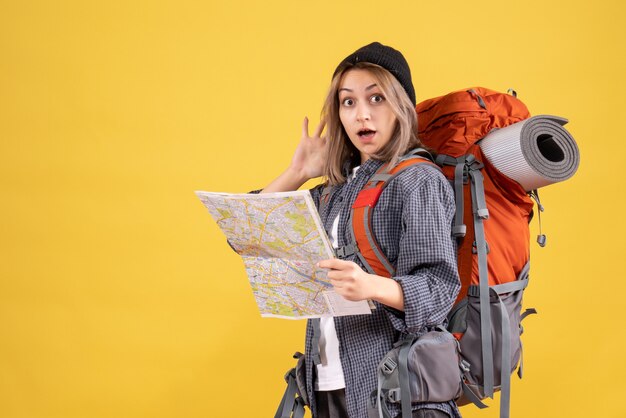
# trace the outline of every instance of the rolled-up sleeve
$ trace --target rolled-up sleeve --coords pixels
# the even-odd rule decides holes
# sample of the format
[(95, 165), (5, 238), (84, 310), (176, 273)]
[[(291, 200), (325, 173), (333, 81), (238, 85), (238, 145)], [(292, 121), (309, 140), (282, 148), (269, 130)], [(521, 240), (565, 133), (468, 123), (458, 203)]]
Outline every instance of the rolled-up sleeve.
[(387, 307), (388, 315), (394, 327), (400, 332), (418, 332), (427, 326), (435, 326), (443, 323), (456, 298), (460, 288), (456, 257), (456, 246), (451, 235), (451, 227), (455, 209), (452, 189), (443, 175), (431, 169), (420, 169), (413, 172), (403, 186), (403, 200), (401, 214), (402, 225), (396, 267), (396, 274), (393, 278), (400, 284), (404, 297), (404, 313)]

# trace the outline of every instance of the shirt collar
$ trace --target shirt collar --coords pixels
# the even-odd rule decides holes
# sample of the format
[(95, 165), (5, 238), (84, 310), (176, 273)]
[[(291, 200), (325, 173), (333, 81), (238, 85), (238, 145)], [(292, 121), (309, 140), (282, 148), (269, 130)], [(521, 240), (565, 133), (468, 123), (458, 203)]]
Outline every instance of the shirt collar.
[(349, 162), (346, 162), (343, 167), (344, 174), (346, 178), (346, 182), (349, 182), (353, 180), (358, 177), (367, 176), (367, 178), (371, 177), (384, 163), (383, 161), (375, 160), (370, 158), (364, 163), (359, 166), (351, 166)]
[(357, 176), (364, 176), (371, 177), (384, 163), (383, 161), (375, 160), (370, 158), (360, 166)]

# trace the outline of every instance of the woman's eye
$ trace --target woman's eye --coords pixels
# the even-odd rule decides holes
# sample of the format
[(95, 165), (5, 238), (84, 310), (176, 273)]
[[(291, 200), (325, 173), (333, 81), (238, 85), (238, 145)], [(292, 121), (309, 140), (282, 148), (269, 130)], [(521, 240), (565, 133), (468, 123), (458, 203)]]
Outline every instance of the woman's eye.
[(353, 99), (347, 98), (342, 101), (342, 105), (347, 106), (352, 106), (354, 103)]
[(379, 103), (385, 100), (383, 96), (381, 95), (375, 94), (377, 95), (373, 95), (370, 100), (371, 100), (372, 103)]

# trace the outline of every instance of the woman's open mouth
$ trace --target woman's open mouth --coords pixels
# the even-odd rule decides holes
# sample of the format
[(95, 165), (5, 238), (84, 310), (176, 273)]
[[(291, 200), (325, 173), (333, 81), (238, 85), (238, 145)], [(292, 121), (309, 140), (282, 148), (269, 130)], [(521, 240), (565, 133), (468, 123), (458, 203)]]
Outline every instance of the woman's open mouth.
[(367, 142), (371, 141), (374, 137), (376, 133), (376, 131), (367, 129), (362, 129), (357, 132), (357, 134), (361, 140), (362, 141)]

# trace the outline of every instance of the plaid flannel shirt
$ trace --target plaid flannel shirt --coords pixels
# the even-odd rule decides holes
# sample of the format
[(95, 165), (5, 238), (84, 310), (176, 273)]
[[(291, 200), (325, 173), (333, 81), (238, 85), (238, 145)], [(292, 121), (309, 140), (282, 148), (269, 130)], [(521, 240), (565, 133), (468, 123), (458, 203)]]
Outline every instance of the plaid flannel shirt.
[[(372, 215), (372, 228), (379, 245), (396, 270), (394, 278), (401, 286), (404, 296), (404, 313), (375, 302), (377, 308), (370, 315), (339, 316), (334, 319), (339, 341), (340, 356), (346, 384), (346, 404), (351, 418), (367, 417), (367, 400), (377, 386), (377, 366), (403, 332), (422, 334), (429, 328), (443, 323), (456, 298), (460, 285), (457, 269), (455, 244), (450, 232), (455, 209), (453, 192), (447, 180), (438, 169), (427, 164), (418, 164), (405, 170), (390, 182), (381, 195)], [(357, 195), (382, 162), (371, 159), (363, 164), (352, 181), (334, 187), (320, 215), (326, 230), (330, 232), (334, 218), (339, 214), (338, 243), (340, 247), (351, 243), (347, 226), (352, 205)], [(313, 330), (309, 320), (305, 340), (307, 388), (312, 412), (316, 416), (313, 375), (312, 344)], [(461, 417), (455, 404), (451, 401), (442, 403), (414, 404), (414, 408), (430, 408), (444, 411), (452, 417)], [(311, 195), (319, 208), (322, 186), (311, 189)], [(394, 416), (400, 413), (399, 404), (388, 404), (389, 410)], [(353, 255), (345, 258), (362, 266), (357, 257)]]

